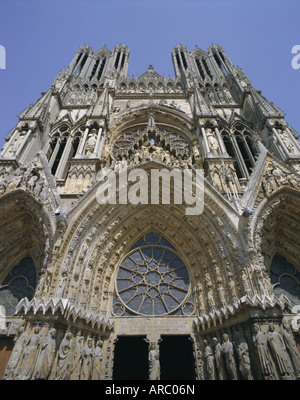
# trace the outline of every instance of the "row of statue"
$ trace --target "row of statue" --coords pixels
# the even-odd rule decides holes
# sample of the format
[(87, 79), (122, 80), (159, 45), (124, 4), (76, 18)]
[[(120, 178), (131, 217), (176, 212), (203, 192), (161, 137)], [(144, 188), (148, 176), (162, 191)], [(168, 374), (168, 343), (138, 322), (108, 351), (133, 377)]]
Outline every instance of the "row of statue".
[[(253, 341), (260, 367), (261, 375), (262, 379), (272, 380), (285, 379), (300, 379), (300, 354), (297, 347), (289, 325), (285, 324), (282, 333), (276, 330), (272, 322), (268, 327), (268, 332), (263, 333), (258, 324), (254, 325)], [(255, 372), (256, 366), (251, 365), (251, 360), (248, 343), (243, 335), (240, 331), (236, 331), (234, 335), (234, 342), (231, 341), (228, 334), (224, 333), (222, 337), (223, 341), (221, 344), (215, 336), (212, 340), (211, 346), (206, 338), (204, 341), (204, 355), (207, 378), (211, 380), (237, 380), (242, 378), (244, 380), (253, 380)]]
[(12, 175), (4, 177), (4, 178), (0, 183), (0, 195), (5, 194), (3, 193), (14, 191), (20, 187), (27, 188), (36, 198), (40, 197), (42, 201), (45, 200), (49, 192), (49, 188), (47, 183), (44, 177), (40, 174), (39, 169), (36, 165), (29, 165), (25, 168), (18, 168), (14, 171)]
[(283, 185), (288, 185), (293, 188), (300, 189), (300, 179), (296, 175), (292, 173), (288, 173), (279, 168), (276, 164), (272, 164), (267, 170), (262, 183), (262, 187), (264, 192), (268, 198), (272, 193)]
[(103, 358), (103, 341), (100, 339), (95, 339), (91, 337), (78, 336), (74, 338), (72, 333), (67, 331), (58, 346), (57, 340), (57, 330), (54, 328), (50, 328), (46, 337), (40, 333), (41, 328), (37, 325), (32, 332), (27, 333), (23, 325), (21, 326), (18, 338), (16, 342), (11, 356), (5, 370), (3, 380), (101, 380), (101, 366)]

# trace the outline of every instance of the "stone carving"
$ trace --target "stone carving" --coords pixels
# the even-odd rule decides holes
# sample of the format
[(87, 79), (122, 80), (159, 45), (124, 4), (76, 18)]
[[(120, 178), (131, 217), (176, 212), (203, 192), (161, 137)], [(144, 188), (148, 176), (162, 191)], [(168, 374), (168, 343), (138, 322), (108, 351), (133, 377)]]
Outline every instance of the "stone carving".
[(88, 380), (91, 378), (92, 370), (92, 366), (93, 346), (93, 340), (92, 338), (88, 338), (86, 343), (83, 349), (83, 356), (82, 354), (83, 359), (80, 379), (83, 380)]
[(208, 145), (211, 153), (215, 155), (217, 155), (219, 152), (219, 144), (217, 139), (214, 133), (211, 128), (207, 128), (206, 134), (207, 138)]
[(36, 326), (32, 335), (28, 336), (24, 344), (24, 348), (23, 357), (22, 361), (18, 369), (18, 374), (17, 379), (22, 380), (28, 380), (32, 378), (35, 366), (36, 360), (36, 356), (39, 352), (41, 343), (40, 328), (39, 326)]
[(76, 341), (76, 343), (74, 351), (74, 357), (72, 363), (72, 367), (70, 377), (71, 380), (79, 380), (80, 378), (81, 369), (82, 363), (82, 345), (84, 338), (83, 336), (79, 336)]
[(237, 331), (236, 334), (236, 353), (237, 351), (239, 369), (243, 379), (248, 380), (253, 380), (253, 375), (252, 375), (250, 359), (249, 352), (249, 348), (245, 338), (242, 335), (240, 331)]
[(269, 324), (268, 338), (268, 342), (270, 347), (273, 358), (275, 361), (280, 374), (283, 376), (289, 376), (287, 377), (293, 376), (293, 368), (290, 360), (281, 334), (275, 330), (274, 324)]
[(44, 340), (41, 346), (41, 350), (38, 361), (35, 375), (35, 379), (46, 380), (49, 376), (54, 358), (56, 349), (56, 329), (51, 328), (47, 336)]
[(255, 346), (257, 350), (257, 353), (264, 378), (267, 379), (273, 380), (278, 378), (272, 358), (269, 350), (268, 345), (267, 339), (264, 334), (260, 329), (259, 325), (255, 324), (253, 327), (254, 331), (253, 340)]
[(217, 372), (219, 380), (226, 380), (226, 371), (224, 362), (223, 358), (222, 349), (222, 345), (219, 343), (217, 338), (215, 336), (213, 339), (213, 343), (215, 350), (215, 359)]
[(68, 380), (69, 378), (71, 363), (71, 344), (72, 334), (71, 332), (67, 332), (62, 340), (62, 341), (59, 348), (57, 365), (56, 372), (56, 380)]
[(103, 349), (102, 351), (103, 342), (102, 340), (98, 340), (96, 344), (95, 351), (94, 349), (93, 356), (92, 375), (91, 379), (94, 380), (100, 380), (101, 378), (101, 366), (103, 358)]
[(149, 380), (159, 380), (160, 378), (160, 368), (159, 351), (158, 346), (155, 342), (150, 344), (149, 357)]
[(86, 155), (90, 155), (94, 153), (95, 146), (96, 144), (96, 137), (97, 133), (96, 129), (92, 128), (90, 132), (87, 139), (85, 146), (84, 153)]
[(299, 379), (300, 373), (300, 355), (294, 338), (292, 334), (291, 329), (289, 324), (284, 324), (283, 337), (284, 342), (294, 368), (294, 372)]
[(216, 375), (215, 366), (214, 355), (212, 347), (209, 345), (207, 340), (204, 340), (205, 349), (204, 351), (204, 355), (206, 362), (206, 367), (208, 375), (208, 378), (211, 380), (216, 380)]
[(27, 338), (27, 334), (26, 334), (24, 325), (22, 325), (19, 329), (18, 335), (19, 335), (15, 343), (13, 351), (6, 367), (3, 378), (4, 380), (8, 379), (12, 379), (15, 377), (17, 368), (20, 361), (23, 353), (23, 349)]
[(231, 380), (237, 380), (237, 372), (236, 365), (234, 357), (233, 345), (231, 341), (230, 342), (229, 337), (227, 334), (223, 334), (223, 342), (221, 348), (222, 353), (224, 356), (226, 369)]

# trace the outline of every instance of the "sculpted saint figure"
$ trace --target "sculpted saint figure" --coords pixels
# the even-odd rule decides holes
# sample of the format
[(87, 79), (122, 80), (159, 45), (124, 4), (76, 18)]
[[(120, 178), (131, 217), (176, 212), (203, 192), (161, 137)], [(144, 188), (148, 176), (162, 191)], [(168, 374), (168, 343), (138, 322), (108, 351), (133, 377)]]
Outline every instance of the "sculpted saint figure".
[(246, 340), (239, 331), (236, 332), (237, 344), (237, 352), (239, 363), (239, 369), (243, 378), (246, 380), (253, 380), (253, 376), (251, 370), (251, 366), (250, 361), (248, 344), (247, 344)]
[(93, 339), (91, 338), (90, 337), (84, 347), (83, 354), (83, 360), (80, 379), (83, 380), (89, 380), (91, 376), (92, 362), (92, 358), (93, 348), (92, 343), (93, 345)]
[(296, 376), (299, 377), (300, 375), (300, 355), (298, 350), (296, 344), (295, 340), (291, 332), (291, 327), (287, 324), (284, 325), (283, 336), (284, 342), (286, 346), (288, 352), (293, 365)]
[(206, 365), (208, 376), (210, 380), (216, 380), (216, 374), (214, 360), (214, 356), (212, 347), (208, 344), (207, 340), (204, 340), (205, 349), (204, 353), (206, 361)]
[(103, 342), (102, 340), (98, 340), (96, 344), (96, 347), (93, 354), (93, 359), (92, 378), (90, 379), (95, 380), (100, 380), (101, 374), (101, 365), (103, 357), (103, 349), (102, 351)]
[(72, 363), (72, 368), (70, 378), (72, 380), (78, 380), (80, 379), (80, 375), (82, 362), (82, 344), (84, 337), (82, 336), (80, 336), (77, 341), (76, 344), (74, 352), (74, 357)]
[(25, 327), (22, 325), (19, 329), (19, 336), (14, 346), (13, 351), (7, 364), (4, 374), (3, 378), (4, 380), (9, 379), (13, 379), (16, 374), (16, 369), (21, 358), (21, 357), (26, 339), (27, 335), (25, 332)]
[(19, 370), (19, 374), (18, 379), (23, 380), (28, 380), (32, 377), (34, 370), (36, 359), (36, 354), (38, 354), (39, 349), (41, 341), (40, 333), (40, 327), (36, 326), (34, 329), (34, 333), (28, 337), (24, 345), (25, 347), (23, 354), (23, 359)]
[(55, 355), (56, 343), (56, 331), (53, 327), (49, 332), (47, 336), (43, 342), (41, 347), (41, 351), (38, 362), (37, 367), (35, 378), (36, 379), (46, 380), (48, 377), (51, 370), (53, 360)]
[(229, 336), (226, 334), (223, 335), (222, 353), (224, 354), (225, 362), (226, 367), (230, 377), (233, 380), (237, 380), (237, 374), (236, 365), (234, 357), (233, 345), (231, 341), (229, 340)]
[(71, 332), (67, 332), (60, 345), (58, 357), (57, 370), (56, 380), (66, 380), (69, 378), (70, 356), (70, 352), (72, 335)]
[(258, 355), (263, 375), (268, 379), (275, 380), (273, 379), (278, 379), (278, 378), (273, 362), (272, 358), (267, 345), (267, 339), (256, 323), (253, 328), (254, 328), (253, 342), (257, 350)]
[(226, 374), (224, 362), (221, 347), (221, 345), (216, 337), (214, 337), (213, 340), (213, 344), (215, 348), (215, 358), (218, 376), (219, 378), (219, 380), (226, 380)]
[(269, 325), (268, 338), (268, 342), (270, 346), (274, 358), (279, 369), (281, 375), (289, 375), (289, 376), (293, 375), (293, 368), (289, 357), (282, 337), (280, 333), (276, 331), (274, 326), (271, 322)]
[(159, 380), (160, 378), (160, 366), (159, 355), (159, 351), (156, 344), (155, 343), (151, 343), (151, 345), (149, 353), (149, 380)]

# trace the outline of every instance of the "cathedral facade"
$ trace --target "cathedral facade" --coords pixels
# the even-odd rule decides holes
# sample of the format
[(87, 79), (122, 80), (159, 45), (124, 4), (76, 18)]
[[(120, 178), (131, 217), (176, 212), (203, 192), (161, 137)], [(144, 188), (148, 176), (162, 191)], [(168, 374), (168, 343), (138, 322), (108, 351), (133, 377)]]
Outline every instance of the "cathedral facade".
[(191, 51), (179, 44), (171, 51), (175, 77), (161, 76), (150, 66), (142, 76), (128, 76), (129, 50), (125, 45), (117, 45), (112, 52), (105, 47), (95, 52), (90, 46), (81, 46), (67, 68), (60, 71), (49, 90), (20, 114), (18, 123), (6, 137), (0, 158), (0, 311), (0, 363), (2, 380), (117, 380), (128, 379), (265, 380), (300, 379), (299, 335), (300, 289), (300, 147), (297, 133), (287, 123), (283, 112), (254, 88), (244, 71), (233, 64), (221, 45), (212, 45), (206, 52), (196, 47)]

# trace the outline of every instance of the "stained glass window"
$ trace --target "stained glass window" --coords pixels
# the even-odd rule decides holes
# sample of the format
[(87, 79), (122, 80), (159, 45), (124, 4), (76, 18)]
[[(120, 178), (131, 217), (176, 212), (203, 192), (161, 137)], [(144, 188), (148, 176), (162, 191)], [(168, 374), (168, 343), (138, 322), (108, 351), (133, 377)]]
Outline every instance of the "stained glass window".
[(160, 235), (154, 232), (147, 234), (136, 243), (131, 249), (125, 258), (121, 262), (117, 276), (115, 287), (114, 302), (112, 311), (114, 315), (145, 315), (150, 316), (172, 314), (176, 313), (188, 315), (193, 314), (194, 310), (193, 303), (191, 297), (190, 283), (188, 271), (184, 263), (170, 243)]
[(276, 255), (273, 260), (270, 269), (270, 275), (271, 281), (275, 295), (279, 296), (283, 294), (287, 296), (291, 302), (293, 306), (300, 304), (300, 272), (281, 255)]
[(5, 312), (6, 316), (13, 315), (16, 307), (22, 298), (26, 297), (30, 300), (32, 299), (36, 285), (36, 271), (32, 258), (27, 257), (22, 259), (19, 264), (12, 269), (7, 275), (3, 281), (0, 287), (0, 304), (5, 308)]

